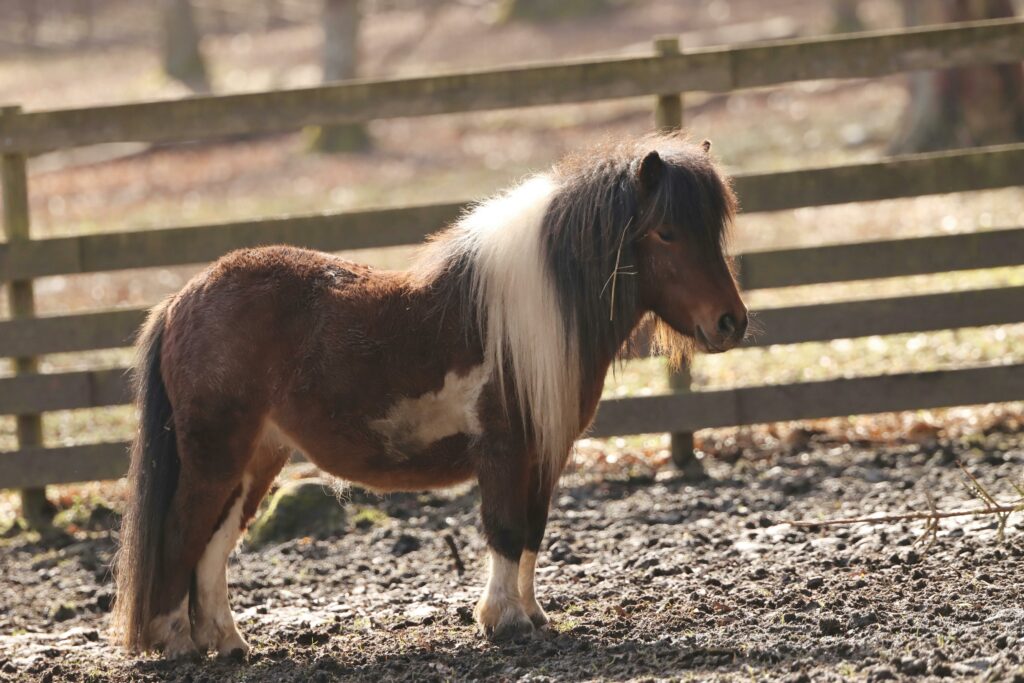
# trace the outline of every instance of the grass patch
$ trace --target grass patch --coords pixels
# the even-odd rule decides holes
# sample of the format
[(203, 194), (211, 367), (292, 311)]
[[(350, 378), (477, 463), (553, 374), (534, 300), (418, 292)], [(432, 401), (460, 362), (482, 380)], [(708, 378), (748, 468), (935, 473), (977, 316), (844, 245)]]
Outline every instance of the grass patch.
[(352, 524), (357, 528), (362, 529), (366, 529), (386, 524), (389, 519), (387, 514), (377, 508), (366, 506), (357, 506), (355, 513), (351, 516)]

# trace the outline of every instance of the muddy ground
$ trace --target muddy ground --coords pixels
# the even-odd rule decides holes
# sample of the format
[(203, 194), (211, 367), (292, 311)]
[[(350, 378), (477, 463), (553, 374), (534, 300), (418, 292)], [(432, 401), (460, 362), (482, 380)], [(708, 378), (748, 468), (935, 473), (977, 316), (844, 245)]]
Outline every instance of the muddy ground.
[[(374, 509), (357, 507), (364, 496), (351, 493), (346, 533), (326, 538), (293, 540), (255, 552), (243, 547), (232, 561), (233, 605), (254, 650), (247, 662), (206, 660), (177, 663), (127, 657), (103, 642), (112, 592), (106, 570), (114, 543), (108, 531), (78, 532), (41, 542), (22, 535), (4, 540), (0, 560), (0, 680), (90, 681), (573, 680), (759, 680), (799, 681), (936, 679), (1023, 680), (1024, 598), (1023, 593), (1024, 517), (1012, 518), (1000, 543), (994, 517), (945, 520), (931, 548), (915, 545), (922, 523), (865, 524), (836, 529), (795, 529), (786, 521), (927, 508), (928, 493), (940, 509), (974, 506), (955, 463), (959, 458), (991, 490), (1009, 499), (1024, 470), (1024, 434), (994, 433), (931, 446), (868, 447), (820, 440), (793, 453), (763, 454), (758, 461), (715, 462), (710, 482), (693, 486), (669, 469), (651, 474), (571, 475), (558, 496), (539, 573), (540, 600), (553, 619), (553, 627), (521, 642), (491, 645), (476, 635), (470, 610), (482, 586), (482, 542), (476, 523), (474, 491), (383, 498)], [(467, 570), (460, 576), (444, 536), (451, 533)], [(99, 510), (96, 525), (111, 522)]]

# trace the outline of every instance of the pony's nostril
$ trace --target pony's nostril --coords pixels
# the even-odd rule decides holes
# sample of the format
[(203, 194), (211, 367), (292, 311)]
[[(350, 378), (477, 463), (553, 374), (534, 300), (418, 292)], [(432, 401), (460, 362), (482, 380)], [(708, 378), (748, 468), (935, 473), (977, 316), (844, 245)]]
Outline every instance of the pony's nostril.
[(721, 335), (726, 336), (732, 336), (736, 330), (736, 321), (733, 315), (727, 312), (726, 314), (722, 315), (718, 322), (718, 330)]

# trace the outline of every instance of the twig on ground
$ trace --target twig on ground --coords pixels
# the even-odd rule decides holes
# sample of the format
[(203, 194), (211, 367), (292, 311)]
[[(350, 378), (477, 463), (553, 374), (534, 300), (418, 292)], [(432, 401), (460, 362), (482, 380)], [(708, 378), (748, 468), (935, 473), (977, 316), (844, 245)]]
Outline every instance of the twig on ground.
[[(970, 492), (984, 503), (988, 509), (992, 510), (991, 514), (996, 514), (998, 521), (997, 535), (1000, 542), (1004, 541), (1005, 533), (1005, 528), (1010, 516), (1014, 510), (1007, 512), (995, 510), (999, 507), (998, 501), (967, 469), (962, 462), (957, 461), (957, 464), (965, 476), (965, 484)], [(1020, 490), (1015, 484), (1014, 489)]]
[(1011, 484), (1020, 496), (1016, 501), (1001, 502), (985, 488), (977, 478), (972, 475), (960, 461), (956, 463), (963, 473), (965, 485), (971, 494), (983, 503), (983, 508), (940, 511), (936, 507), (930, 493), (926, 492), (926, 499), (930, 510), (888, 515), (877, 515), (817, 521), (799, 520), (787, 522), (792, 526), (800, 528), (844, 526), (861, 523), (878, 524), (908, 521), (926, 521), (926, 527), (922, 534), (915, 540), (914, 546), (928, 538), (927, 550), (936, 542), (940, 519), (971, 516), (995, 515), (998, 520), (997, 534), (1000, 542), (1004, 540), (1005, 527), (1011, 515), (1015, 512), (1024, 511), (1024, 488), (1015, 484)]
[(455, 569), (458, 575), (461, 576), (465, 573), (465, 566), (461, 558), (454, 536), (450, 533), (446, 533), (444, 536), (444, 540), (450, 551), (453, 559)]
[(1024, 500), (1009, 504), (1003, 504), (993, 507), (965, 510), (914, 512), (890, 515), (869, 516), (818, 521), (798, 520), (788, 522), (791, 526), (800, 527), (825, 527), (840, 526), (861, 523), (890, 523), (903, 521), (936, 520), (963, 516), (1013, 513), (1024, 509)]
[(927, 544), (923, 549), (926, 554), (937, 540), (937, 534), (939, 527), (939, 518), (936, 517), (937, 511), (932, 497), (930, 493), (926, 492), (926, 498), (931, 515), (926, 524), (926, 528), (913, 544), (914, 546), (928, 538)]

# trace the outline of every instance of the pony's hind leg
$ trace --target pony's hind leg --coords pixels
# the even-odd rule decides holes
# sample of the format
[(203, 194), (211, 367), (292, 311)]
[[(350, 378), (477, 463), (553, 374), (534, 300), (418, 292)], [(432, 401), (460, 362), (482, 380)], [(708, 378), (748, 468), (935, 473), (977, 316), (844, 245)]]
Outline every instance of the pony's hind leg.
[(248, 655), (249, 646), (237, 628), (230, 606), (227, 578), (227, 562), (244, 530), (264, 496), (289, 456), (291, 450), (276, 442), (265, 438), (257, 448), (243, 475), (237, 494), (227, 505), (219, 526), (206, 546), (196, 568), (193, 602), (193, 615), (192, 638), (201, 651), (214, 649), (220, 657)]
[(192, 594), (193, 610), (192, 639), (202, 653), (213, 648), (221, 655), (229, 655), (238, 650), (244, 656), (248, 651), (248, 645), (237, 629), (229, 606), (226, 570), (227, 561), (241, 534), (243, 507), (252, 485), (251, 476), (245, 474), (234, 498), (228, 501), (226, 514), (206, 546), (196, 567), (194, 590)]
[(164, 541), (159, 578), (154, 587), (155, 616), (150, 623), (148, 630), (148, 641), (161, 649), (165, 657), (172, 659), (197, 654), (197, 647), (191, 636), (191, 625), (189, 605), (190, 585), (194, 571), (223, 506), (228, 500), (235, 483), (219, 486), (210, 481), (201, 485), (186, 485), (186, 479), (181, 478), (164, 525)]
[(226, 516), (230, 515), (241, 492), (245, 470), (251, 458), (258, 424), (222, 421), (212, 425), (175, 414), (179, 461), (179, 472), (176, 489), (162, 530), (163, 538), (158, 578), (153, 588), (154, 616), (148, 627), (148, 640), (162, 649), (165, 657), (173, 658), (195, 654), (198, 647), (193, 639), (189, 600), (191, 584), (200, 561), (211, 541), (221, 546), (233, 543), (228, 532), (221, 536), (217, 532)]

